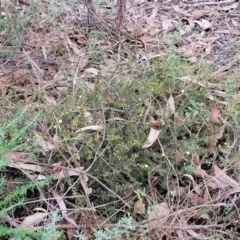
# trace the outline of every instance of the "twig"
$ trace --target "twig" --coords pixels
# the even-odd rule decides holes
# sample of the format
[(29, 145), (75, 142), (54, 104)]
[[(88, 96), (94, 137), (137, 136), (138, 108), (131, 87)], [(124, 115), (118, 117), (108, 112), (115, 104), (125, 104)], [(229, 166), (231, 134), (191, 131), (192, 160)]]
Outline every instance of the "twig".
[(82, 171), (82, 173), (87, 175), (89, 177), (93, 179), (97, 182), (107, 190), (113, 194), (120, 200), (129, 208), (130, 208), (130, 206), (125, 200), (112, 190), (109, 188), (103, 183), (95, 177), (90, 174), (86, 173), (87, 172)]
[(210, 5), (214, 5), (227, 4), (235, 2), (235, 0), (228, 0), (230, 1), (226, 0), (228, 1), (213, 2), (204, 2), (193, 4), (187, 4), (184, 6), (194, 7), (199, 6)]
[(94, 10), (94, 5), (92, 0), (85, 0), (85, 4), (87, 8), (88, 12), (88, 24), (89, 26), (92, 19), (93, 19), (93, 15), (96, 15), (95, 8)]
[(116, 18), (114, 24), (112, 28), (113, 32), (117, 33), (119, 32), (122, 25), (124, 19), (124, 15), (126, 8), (126, 0), (118, 0), (117, 5), (118, 5), (118, 9)]

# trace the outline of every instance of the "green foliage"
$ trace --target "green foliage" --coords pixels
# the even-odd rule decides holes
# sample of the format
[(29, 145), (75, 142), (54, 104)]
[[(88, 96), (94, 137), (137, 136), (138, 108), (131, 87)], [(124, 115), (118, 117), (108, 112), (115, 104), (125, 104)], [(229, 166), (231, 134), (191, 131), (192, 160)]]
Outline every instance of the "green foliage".
[(45, 227), (41, 230), (37, 230), (31, 231), (22, 227), (16, 228), (1, 226), (0, 227), (0, 237), (7, 237), (9, 238), (10, 236), (14, 237), (15, 240), (27, 240), (25, 239), (33, 240), (37, 239), (38, 240), (48, 240), (57, 239), (61, 236), (59, 232), (55, 230), (55, 226), (54, 225), (50, 228), (47, 226)]
[(199, 102), (195, 102), (194, 100), (190, 99), (189, 102), (189, 106), (187, 108), (187, 112), (185, 114), (188, 118), (191, 114), (192, 116), (192, 118), (194, 118), (200, 113), (202, 106), (203, 108), (203, 103)]
[(15, 53), (17, 47), (15, 46), (19, 46), (22, 40), (22, 34), (26, 26), (27, 26), (28, 20), (26, 17), (22, 18), (20, 12), (15, 7), (10, 5), (9, 8), (5, 9), (6, 16), (4, 18), (0, 18), (0, 42), (4, 42), (4, 48), (0, 53), (0, 58), (6, 58)]
[[(186, 60), (171, 53), (167, 58), (156, 58), (144, 76), (134, 78), (126, 83), (123, 78), (112, 80), (107, 79), (96, 81), (93, 90), (86, 90), (85, 86), (81, 84), (76, 85), (74, 96), (69, 97), (64, 104), (56, 106), (48, 126), (55, 132), (57, 127), (60, 139), (65, 140), (61, 146), (61, 151), (68, 151), (69, 145), (78, 150), (76, 165), (79, 164), (87, 169), (93, 163), (91, 174), (96, 177), (114, 191), (119, 194), (130, 188), (147, 187), (147, 174), (151, 169), (159, 177), (159, 181), (163, 181), (168, 173), (161, 147), (156, 143), (150, 148), (145, 149), (141, 148), (149, 135), (149, 119), (150, 115), (157, 119), (163, 119), (166, 124), (160, 127), (161, 133), (159, 137), (163, 145), (164, 153), (175, 167), (181, 161), (181, 154), (203, 153), (206, 145), (210, 141), (207, 128), (203, 123), (208, 121), (209, 112), (207, 99), (202, 100), (206, 90), (197, 85), (187, 84), (177, 79), (189, 73), (195, 77), (201, 79), (201, 75), (197, 76), (198, 70), (201, 66), (189, 65)], [(95, 194), (101, 194), (100, 203), (112, 200), (113, 196), (107, 192), (102, 193), (105, 189), (95, 187), (97, 182), (89, 178), (89, 185), (94, 188)], [(178, 117), (167, 114), (165, 106), (170, 94), (175, 98), (174, 102)], [(100, 132), (92, 131), (78, 131), (83, 127), (96, 124), (96, 121), (104, 125), (104, 130)], [(150, 99), (151, 107), (156, 110), (163, 108), (163, 114), (158, 115), (153, 111), (148, 114), (148, 107), (145, 103), (145, 99)], [(194, 171), (188, 167), (180, 169), (179, 174)], [(164, 167), (158, 167), (158, 163), (164, 163)]]
[(27, 118), (25, 111), (21, 110), (23, 111), (19, 111), (14, 115), (13, 115), (11, 120), (9, 120), (3, 124), (0, 128), (0, 134), (1, 138), (0, 143), (0, 156), (3, 157), (3, 154), (7, 151), (12, 150), (16, 150), (18, 146), (27, 140), (27, 133), (29, 130), (31, 125), (33, 127), (40, 115), (40, 113), (37, 113), (34, 117), (33, 115), (33, 120), (29, 121)]
[(94, 0), (93, 3), (94, 1), (94, 5), (98, 6), (99, 5), (104, 1), (100, 0)]
[(27, 137), (29, 129), (33, 127), (39, 117), (39, 113), (36, 114), (32, 121), (26, 121), (26, 115), (25, 111), (19, 111), (13, 118), (3, 124), (0, 129), (1, 136), (0, 141), (0, 153), (1, 163), (0, 170), (1, 170), (0, 185), (0, 236), (8, 237), (13, 236), (17, 239), (26, 239), (27, 236), (31, 238), (28, 239), (46, 239), (46, 237), (55, 236), (60, 234), (55, 230), (51, 232), (46, 232), (46, 230), (32, 231), (22, 228), (16, 228), (8, 227), (3, 225), (7, 217), (10, 213), (13, 214), (16, 209), (25, 205), (25, 202), (27, 198), (27, 194), (37, 189), (41, 189), (50, 183), (50, 178), (43, 181), (19, 184), (15, 184), (16, 186), (14, 190), (10, 192), (7, 186), (7, 179), (5, 175), (5, 169), (8, 164), (8, 160), (3, 156), (7, 151), (11, 151), (16, 149)]
[(99, 43), (98, 43), (100, 39), (106, 37), (106, 33), (98, 31), (92, 31), (88, 34), (89, 40), (88, 44), (89, 56), (89, 63), (88, 63), (91, 67), (95, 65), (100, 63), (103, 61), (103, 56), (102, 52), (99, 47)]
[(49, 180), (46, 180), (42, 182), (30, 183), (19, 186), (17, 186), (15, 190), (6, 196), (2, 198), (0, 198), (0, 219), (5, 217), (8, 212), (13, 209), (23, 204), (26, 199), (26, 195), (28, 191), (33, 191), (35, 187), (40, 189), (49, 184), (50, 183)]
[(94, 239), (97, 240), (114, 240), (116, 239), (126, 237), (124, 238), (129, 239), (133, 234), (134, 230), (136, 230), (136, 226), (134, 226), (132, 222), (132, 218), (128, 216), (129, 217), (124, 217), (119, 220), (117, 224), (116, 224), (110, 229), (111, 228), (106, 228), (103, 230), (99, 230), (93, 229), (94, 233)]
[(226, 94), (226, 98), (228, 105), (228, 109), (230, 116), (233, 120), (234, 124), (238, 127), (239, 127), (240, 119), (240, 112), (239, 99), (237, 102), (233, 97), (234, 95), (238, 93), (238, 77), (237, 79), (230, 80), (232, 79), (227, 79), (225, 84)]
[[(103, 26), (90, 18), (85, 20), (87, 8), (83, 8), (83, 15), (76, 14), (82, 7), (77, 0), (51, 0), (50, 2), (29, 0), (27, 5), (20, 9), (11, 1), (6, 1), (0, 21), (1, 58), (7, 59), (3, 65), (7, 68), (25, 66), (34, 70), (33, 77), (44, 84), (39, 85), (31, 77), (32, 87), (16, 81), (14, 71), (12, 81), (6, 81), (6, 91), (4, 86), (1, 97), (0, 134), (0, 239), (28, 240), (33, 239), (54, 239), (60, 236), (55, 227), (55, 223), (59, 221), (58, 213), (54, 212), (40, 223), (41, 229), (35, 231), (11, 226), (8, 216), (22, 220), (27, 214), (25, 208), (30, 213), (35, 207), (33, 203), (39, 201), (49, 184), (64, 193), (64, 200), (68, 209), (75, 208), (74, 219), (80, 224), (85, 216), (78, 216), (77, 209), (89, 208), (91, 203), (98, 211), (92, 214), (98, 226), (100, 216), (112, 222), (104, 229), (94, 229), (92, 234), (95, 239), (136, 239), (140, 238), (159, 239), (175, 237), (170, 228), (159, 233), (160, 237), (151, 237), (152, 232), (158, 233), (159, 228), (148, 231), (136, 228), (131, 217), (121, 217), (133, 210), (123, 207), (122, 198), (131, 205), (137, 196), (148, 208), (147, 215), (159, 206), (154, 204), (164, 202), (168, 203), (172, 213), (177, 209), (192, 209), (190, 205), (196, 205), (206, 195), (198, 194), (196, 199), (184, 192), (190, 182), (182, 176), (187, 173), (194, 177), (196, 166), (201, 167), (211, 176), (213, 165), (223, 168), (237, 180), (240, 159), (238, 131), (240, 123), (239, 70), (233, 76), (229, 68), (219, 72), (215, 64), (199, 62), (195, 64), (174, 53), (175, 48), (185, 45), (183, 31), (190, 23), (184, 19), (180, 22), (173, 21), (177, 30), (168, 38), (169, 50), (166, 56), (153, 57), (149, 62), (147, 57), (153, 55), (155, 50), (151, 44), (139, 51), (139, 45), (145, 45), (127, 28), (127, 38), (122, 41), (106, 34)], [(39, 160), (51, 173), (66, 168), (82, 167), (88, 170), (88, 179), (81, 179), (76, 176), (67, 177), (59, 184), (60, 180), (52, 183), (50, 178), (44, 181), (29, 181), (22, 172), (9, 167), (9, 161), (4, 154), (9, 151), (22, 152), (37, 155)], [(226, 205), (219, 208), (217, 216), (218, 222), (229, 227), (226, 233), (232, 231), (234, 224), (231, 219), (238, 219), (236, 208)], [(186, 224), (211, 224), (212, 209), (204, 209), (194, 208), (195, 215), (184, 214)], [(207, 192), (209, 199), (223, 201), (221, 189), (215, 190), (199, 176), (194, 180), (202, 189), (202, 193)], [(149, 135), (150, 127), (160, 131), (158, 138), (149, 148), (142, 148)], [(221, 122), (212, 124), (209, 120), (212, 103), (216, 105), (221, 114)], [(218, 239), (226, 238), (225, 233), (216, 226), (208, 234)], [(13, 115), (12, 110), (24, 102), (28, 104), (28, 113), (20, 111)], [(84, 193), (84, 183), (94, 191), (85, 198), (74, 196)], [(45, 111), (41, 116), (41, 124), (36, 124), (40, 114), (32, 114), (36, 105)], [(94, 0), (93, 4), (97, 7), (103, 4), (113, 8), (115, 3), (107, 3), (100, 0)], [(91, 233), (84, 231), (75, 235), (79, 239), (87, 239)], [(14, 173), (14, 189), (9, 187), (9, 173)], [(91, 76), (87, 74), (86, 68), (96, 68), (99, 72)], [(194, 33), (202, 32), (201, 24), (194, 24)], [(135, 220), (140, 222), (146, 214), (134, 214)], [(167, 104), (171, 98), (175, 111), (170, 111)], [(100, 131), (91, 130), (91, 125), (104, 127)], [(82, 50), (87, 56), (80, 57), (76, 49)], [(44, 141), (51, 146), (51, 151), (44, 149)], [(146, 60), (134, 59), (138, 52)], [(42, 46), (36, 37), (44, 37)], [(10, 79), (3, 68), (3, 78)], [(144, 194), (140, 195), (135, 189), (143, 189)], [(90, 126), (90, 130), (81, 130), (85, 126)], [(166, 46), (167, 33), (162, 43)], [(18, 51), (20, 56), (11, 58)], [(83, 66), (82, 61), (87, 61), (87, 66)], [(214, 100), (209, 100), (209, 95), (214, 96)], [(110, 38), (116, 39), (110, 44)], [(223, 137), (216, 138), (223, 132)], [(27, 45), (22, 47), (23, 40)], [(153, 52), (148, 52), (149, 46)], [(19, 65), (19, 59), (24, 62)], [(208, 191), (203, 191), (206, 186)], [(120, 197), (116, 200), (117, 193)], [(234, 60), (233, 66), (237, 65)]]
[[(151, 166), (151, 159), (161, 155), (161, 153), (156, 153), (147, 149), (142, 149), (142, 144), (146, 139), (148, 130), (143, 123), (143, 113), (147, 108), (143, 105), (143, 101), (147, 96), (147, 92), (143, 90), (145, 88), (142, 82), (135, 81), (131, 84), (127, 86), (122, 82), (117, 81), (110, 84), (97, 83), (93, 91), (85, 93), (80, 85), (75, 96), (79, 96), (76, 101), (77, 105), (72, 105), (70, 101), (64, 105), (57, 108), (54, 114), (57, 118), (61, 120), (59, 135), (62, 140), (63, 138), (68, 145), (74, 145), (77, 149), (81, 149), (78, 154), (78, 159), (81, 159), (81, 166), (88, 168), (92, 161), (97, 160), (91, 170), (91, 174), (95, 176), (100, 180), (107, 183), (108, 186), (118, 192), (120, 192), (127, 188), (140, 182), (146, 177), (147, 168), (143, 168), (143, 166)], [(91, 119), (101, 119), (104, 123), (104, 132), (101, 133), (89, 131), (80, 132), (76, 134), (68, 128), (69, 124), (75, 129), (79, 129), (88, 125), (91, 125), (89, 117), (84, 116), (87, 110), (92, 108), (91, 115)], [(56, 121), (53, 116), (51, 126), (54, 127)], [(141, 90), (141, 93), (135, 95), (131, 93)], [(140, 175), (135, 176), (134, 171), (140, 172)], [(61, 147), (64, 151), (66, 145)], [(117, 118), (121, 120), (113, 120)], [(108, 198), (107, 194), (104, 198)], [(133, 103), (130, 106), (129, 102)]]
[(196, 170), (193, 166), (188, 164), (184, 164), (184, 165), (181, 170), (186, 173), (191, 174)]

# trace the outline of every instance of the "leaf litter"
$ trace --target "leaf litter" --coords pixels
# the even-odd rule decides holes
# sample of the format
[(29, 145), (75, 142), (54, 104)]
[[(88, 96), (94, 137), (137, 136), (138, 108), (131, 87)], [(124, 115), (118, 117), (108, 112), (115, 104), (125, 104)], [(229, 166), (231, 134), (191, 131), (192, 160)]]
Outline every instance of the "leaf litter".
[[(175, 43), (176, 51), (193, 63), (205, 56), (210, 61), (222, 66), (203, 81), (190, 76), (183, 76), (178, 79), (193, 87), (202, 87), (207, 90), (206, 97), (213, 102), (209, 107), (208, 132), (213, 137), (205, 150), (213, 151), (216, 146), (225, 140), (225, 133), (230, 130), (228, 120), (222, 121), (222, 105), (227, 105), (226, 85), (218, 80), (228, 74), (236, 62), (228, 63), (232, 55), (236, 52), (240, 45), (239, 41), (234, 41), (239, 34), (239, 21), (239, 4), (232, 1), (212, 2), (208, 1), (202, 2), (194, 1), (189, 8), (189, 2), (183, 1), (163, 1), (159, 3), (153, 2), (136, 1), (136, 5), (127, 4), (126, 17), (132, 21), (126, 21), (125, 29), (129, 30), (118, 42), (107, 39), (98, 40), (97, 44), (102, 51), (106, 51), (103, 55), (106, 59), (107, 67), (99, 59), (94, 64), (87, 49), (90, 39), (83, 34), (71, 29), (64, 35), (51, 25), (49, 25), (49, 32), (45, 31), (43, 22), (34, 23), (34, 18), (30, 23), (34, 29), (26, 32), (25, 39), (29, 46), (23, 46), (25, 54), (19, 48), (16, 54), (0, 62), (1, 80), (0, 93), (5, 97), (12, 91), (21, 99), (23, 95), (27, 98), (37, 90), (45, 91), (41, 100), (45, 102), (49, 108), (55, 106), (69, 93), (66, 85), (67, 77), (72, 78), (83, 79), (94, 89), (91, 80), (101, 76), (103, 69), (105, 76), (114, 76), (120, 64), (115, 59), (120, 59), (120, 48), (129, 41), (130, 45), (124, 45), (126, 55), (135, 48), (141, 57), (148, 54), (156, 56), (167, 51), (172, 34), (178, 28), (179, 36)], [(239, 182), (230, 176), (225, 168), (217, 162), (212, 162), (211, 169), (203, 169), (201, 163), (193, 164), (192, 159), (184, 158), (195, 167), (194, 172), (182, 175), (189, 180), (183, 183), (187, 186), (179, 186), (179, 183), (174, 182), (172, 194), (177, 194), (182, 202), (175, 208), (169, 207), (171, 203), (157, 200), (156, 209), (147, 214), (148, 225), (150, 229), (164, 229), (170, 236), (174, 231), (180, 239), (191, 237), (198, 239), (206, 233), (205, 228), (216, 230), (222, 224), (195, 224), (194, 220), (205, 219), (209, 222), (213, 219), (211, 208), (219, 215), (220, 208), (213, 205), (225, 206), (226, 201), (236, 201), (233, 195), (239, 193)], [(64, 180), (70, 177), (78, 179), (86, 196), (90, 195), (94, 192), (94, 188), (88, 187), (89, 180), (81, 164), (79, 158), (80, 166), (66, 166), (59, 162), (48, 165), (49, 174), (61, 185)], [(21, 152), (6, 152), (5, 157), (9, 160), (8, 167), (22, 170), (32, 179), (37, 179), (37, 176), (44, 176), (46, 168), (39, 160)], [(163, 116), (150, 104), (143, 103), (149, 110), (150, 120), (146, 135), (147, 139), (142, 148), (153, 148), (160, 143), (156, 140), (161, 138), (162, 129), (155, 129), (164, 124), (158, 119)], [(35, 141), (41, 149), (44, 156), (50, 153), (58, 151), (58, 146), (62, 140), (45, 137), (34, 131)], [(77, 221), (67, 215), (69, 211), (64, 196), (59, 195), (58, 190), (51, 190), (63, 217), (71, 225), (79, 229)], [(49, 212), (37, 212), (24, 218), (20, 225), (32, 230), (38, 225), (43, 223)], [(77, 15), (69, 5), (65, 10), (68, 14), (61, 15), (65, 21), (84, 26), (84, 21), (80, 18), (86, 16), (86, 8), (82, 6), (75, 6), (83, 11), (82, 16)], [(178, 98), (171, 92), (163, 112), (169, 117), (178, 110)], [(91, 119), (73, 133), (98, 131), (100, 134), (105, 126), (94, 124), (93, 117), (90, 113)], [(136, 201), (134, 205), (134, 214), (142, 214), (146, 211), (144, 202)], [(128, 120), (119, 115), (107, 119), (117, 125)], [(108, 97), (110, 101), (127, 100), (125, 96), (119, 96), (109, 93)], [(180, 205), (188, 200), (192, 201), (193, 208)], [(1, 6), (1, 12), (4, 7), (10, 4), (10, 1), (2, 1)], [(239, 99), (238, 93), (232, 95), (232, 99), (238, 103)], [(115, 19), (113, 15), (109, 14), (109, 19)], [(197, 207), (204, 212), (199, 214)], [(100, 8), (102, 14), (106, 10)], [(42, 104), (38, 103), (37, 109)], [(233, 39), (233, 45), (229, 44)], [(4, 45), (0, 45), (1, 51)], [(215, 196), (212, 190), (216, 190)], [(20, 6), (24, 3), (19, 1)], [(167, 184), (161, 181), (162, 185)], [(223, 17), (227, 13), (227, 18)], [(35, 45), (35, 49), (30, 47)], [(157, 239), (162, 239), (158, 235)], [(80, 82), (76, 81), (76, 85)]]

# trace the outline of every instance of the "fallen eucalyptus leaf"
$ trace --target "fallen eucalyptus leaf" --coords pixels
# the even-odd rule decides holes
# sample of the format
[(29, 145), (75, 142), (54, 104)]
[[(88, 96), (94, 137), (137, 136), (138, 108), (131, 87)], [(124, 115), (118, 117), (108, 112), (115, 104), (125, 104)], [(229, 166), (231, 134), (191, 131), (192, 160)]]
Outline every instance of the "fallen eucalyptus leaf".
[(150, 132), (148, 136), (147, 140), (142, 147), (143, 148), (148, 148), (153, 145), (153, 144), (157, 139), (160, 133), (160, 130), (157, 130), (153, 128), (150, 128)]

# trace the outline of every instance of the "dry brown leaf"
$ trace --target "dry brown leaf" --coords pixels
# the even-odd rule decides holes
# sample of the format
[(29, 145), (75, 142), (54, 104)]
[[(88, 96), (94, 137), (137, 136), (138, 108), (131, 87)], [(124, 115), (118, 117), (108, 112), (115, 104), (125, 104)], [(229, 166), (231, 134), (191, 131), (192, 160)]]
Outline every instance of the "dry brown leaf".
[(79, 71), (83, 70), (88, 63), (89, 59), (87, 55), (85, 54), (83, 58), (82, 56), (78, 63), (78, 71)]
[(49, 96), (45, 94), (44, 95), (44, 96), (47, 102), (47, 105), (53, 105), (53, 106), (57, 104), (55, 98), (53, 96)]
[(225, 105), (229, 104), (225, 101), (219, 101), (216, 97), (215, 98), (211, 92), (207, 92), (206, 95), (206, 96), (208, 99), (221, 104)]
[(60, 209), (63, 217), (71, 224), (76, 227), (77, 230), (78, 228), (78, 226), (74, 220), (68, 216), (68, 213), (67, 208), (63, 199), (63, 197), (62, 197), (54, 190), (50, 190), (54, 197), (57, 202)]
[[(40, 174), (35, 174), (32, 172), (37, 172), (40, 173), (44, 172), (45, 168), (42, 167), (38, 165), (34, 164), (27, 164), (19, 162), (15, 162), (10, 159), (10, 162), (8, 164), (9, 167), (13, 168), (18, 169), (24, 173), (29, 179), (34, 180), (40, 180), (45, 179), (45, 176), (39, 175)], [(30, 170), (31, 172), (30, 174), (28, 171), (26, 171), (24, 170)]]
[(194, 231), (190, 229), (187, 229), (186, 232), (189, 232), (187, 233), (195, 239), (203, 239), (201, 235), (198, 234)]
[(42, 173), (44, 170), (44, 168), (38, 165), (34, 164), (27, 164), (19, 162), (11, 162), (7, 165), (10, 167), (15, 168), (21, 170), (30, 170), (34, 172), (37, 172)]
[(149, 99), (145, 99), (147, 100), (144, 100), (144, 105), (148, 108), (148, 112), (151, 113), (156, 113), (156, 111), (154, 107), (153, 105), (152, 107), (152, 103)]
[(167, 31), (167, 30), (172, 28), (173, 26), (173, 24), (172, 19), (167, 18), (163, 17), (161, 18), (162, 22), (162, 26), (163, 30)]
[(58, 134), (56, 133), (53, 138), (53, 142), (56, 147), (59, 148), (60, 144), (61, 144), (61, 140)]
[(205, 53), (209, 55), (212, 51), (212, 45), (209, 43), (208, 43), (205, 49)]
[(44, 78), (46, 81), (50, 81), (55, 79), (56, 81), (56, 76), (58, 72), (58, 67), (54, 64), (50, 65), (52, 64), (48, 64), (47, 70), (44, 74)]
[(205, 189), (204, 196), (203, 194), (203, 199), (205, 203), (209, 201), (210, 201), (210, 197), (208, 189)]
[(113, 121), (126, 121), (126, 119), (118, 117), (112, 117), (107, 120), (108, 122)]
[(221, 170), (218, 166), (214, 165), (214, 171), (213, 175), (214, 177), (214, 181), (218, 184), (219, 188), (223, 189), (229, 187), (234, 187), (232, 188), (239, 187), (239, 183), (237, 182), (226, 174), (223, 170)]
[(196, 205), (200, 205), (204, 203), (204, 199), (197, 194), (191, 191), (187, 194), (187, 198), (189, 198), (192, 202), (192, 203)]
[(93, 76), (97, 76), (99, 73), (99, 69), (94, 68), (92, 67), (93, 68), (88, 68), (83, 71), (85, 72), (92, 75)]
[(213, 124), (218, 123), (220, 122), (219, 117), (220, 119), (220, 112), (216, 105), (212, 105), (211, 108), (210, 113), (210, 117), (209, 122)]
[(41, 145), (41, 147), (43, 151), (43, 153), (47, 152), (51, 150), (54, 150), (55, 148), (54, 144), (51, 143), (51, 142), (44, 140), (44, 138), (40, 135), (38, 133), (34, 132), (34, 134), (36, 138), (36, 142), (37, 142), (40, 147)]
[(174, 99), (171, 94), (167, 102), (166, 107), (168, 111), (169, 109), (171, 113), (175, 113), (175, 106)]
[(76, 133), (78, 133), (82, 131), (92, 130), (95, 131), (99, 131), (105, 128), (103, 127), (105, 126), (99, 125), (90, 125), (92, 126), (87, 126), (80, 129), (75, 132)]
[(155, 207), (157, 208), (153, 210), (148, 214), (148, 222), (149, 228), (161, 228), (161, 224), (162, 225), (167, 222), (167, 218), (170, 212), (170, 210), (167, 203), (165, 202), (159, 204)]
[(57, 86), (57, 81), (60, 79), (57, 78), (50, 81), (47, 81), (43, 84), (42, 89), (47, 90), (45, 89), (50, 89)]
[(181, 187), (182, 186), (179, 187), (177, 192), (179, 197), (181, 197), (186, 196), (189, 191), (189, 186)]
[(213, 170), (214, 168), (214, 172), (210, 175), (207, 174), (207, 172), (199, 167), (194, 171), (194, 175), (195, 174), (202, 177), (206, 179), (206, 185), (214, 189), (224, 189), (228, 187), (230, 187), (234, 188), (239, 187), (239, 183), (237, 182), (226, 174), (226, 173), (215, 165), (214, 164)]
[(145, 213), (145, 204), (140, 200), (139, 200), (135, 202), (134, 205), (134, 214), (140, 214)]
[(240, 3), (236, 2), (232, 4), (227, 6), (219, 7), (219, 9), (226, 11), (230, 10), (235, 9), (240, 5), (238, 4)]
[(9, 151), (5, 153), (5, 157), (11, 161), (15, 161), (28, 162), (33, 162), (38, 160), (28, 154), (20, 152), (13, 152), (13, 151), (11, 152)]
[(193, 187), (192, 191), (194, 191), (198, 194), (200, 195), (202, 192), (201, 188), (196, 182), (193, 177), (189, 174), (184, 174), (183, 176), (187, 177), (191, 180)]
[(237, 23), (239, 22), (233, 19), (231, 19), (232, 23), (234, 27), (238, 28), (239, 23)]
[(152, 12), (148, 19), (152, 19), (156, 17), (158, 13), (159, 8), (158, 10), (158, 8), (154, 8), (153, 7)]
[(84, 168), (82, 167), (73, 168), (69, 169), (68, 168), (66, 169), (61, 166), (61, 163), (53, 164), (54, 168), (51, 173), (54, 179), (56, 179), (60, 180), (67, 177), (74, 176), (78, 176), (83, 173)]
[[(80, 75), (81, 79), (85, 79), (84, 80), (90, 79), (98, 75), (99, 74), (99, 70), (95, 68), (87, 68), (89, 69), (85, 69), (83, 73)], [(86, 83), (89, 84), (91, 83)], [(94, 83), (93, 86), (94, 88)], [(92, 83), (91, 84), (92, 86)]]
[(202, 10), (195, 8), (193, 8), (193, 12), (192, 10), (191, 14), (194, 19), (199, 19), (205, 15), (206, 15), (206, 10)]
[(155, 120), (153, 117), (151, 120), (150, 118), (149, 126), (154, 128), (158, 128), (164, 125), (166, 123), (162, 120)]
[(211, 23), (208, 21), (204, 19), (200, 20), (202, 21), (196, 21), (195, 19), (195, 22), (199, 24), (200, 27), (204, 30), (210, 29), (211, 27)]
[(67, 34), (64, 35), (67, 42), (70, 47), (74, 52), (75, 54), (81, 57), (83, 57), (86, 53), (85, 49), (84, 48), (80, 49), (78, 47), (75, 43), (72, 42)]
[[(213, 94), (219, 97), (224, 98), (226, 97), (226, 93), (227, 92), (218, 90), (213, 90), (212, 93), (215, 93)], [(209, 86), (214, 87), (212, 84)]]
[(184, 31), (184, 34), (188, 33), (192, 31), (194, 29), (195, 25), (194, 21), (191, 19), (187, 19), (189, 24), (187, 25)]
[(190, 44), (186, 44), (176, 49), (177, 52), (182, 54), (187, 57), (189, 57), (196, 56), (196, 55), (200, 48), (201, 49), (202, 49), (202, 45), (196, 42), (191, 42)]
[(203, 180), (204, 178), (207, 185), (208, 186), (214, 189), (218, 189), (219, 188), (215, 181), (214, 181), (210, 175), (209, 176), (205, 170), (201, 169), (200, 165), (194, 172), (194, 174), (203, 178)]
[(176, 229), (175, 231), (177, 235), (180, 240), (185, 239), (185, 236), (184, 238), (185, 234), (184, 232), (183, 234), (183, 230)]
[[(210, 220), (210, 217), (208, 213), (198, 213), (196, 217), (197, 219), (202, 218), (208, 220)], [(205, 203), (209, 202), (207, 201), (203, 202)]]
[(143, 42), (144, 45), (147, 46), (147, 43), (157, 43), (158, 41), (157, 37), (147, 36), (148, 35), (144, 35), (138, 38), (138, 39)]
[(190, 15), (187, 11), (180, 8), (179, 5), (172, 5), (172, 7), (176, 12), (188, 17), (191, 17), (191, 13)]
[(223, 134), (225, 130), (226, 124), (224, 124), (219, 130), (219, 131), (215, 136), (217, 140), (222, 138), (223, 136)]
[(221, 37), (219, 36), (206, 37), (204, 36), (200, 35), (196, 37), (196, 40), (199, 40), (203, 45), (206, 44), (212, 44), (213, 43)]
[(198, 85), (202, 87), (206, 88), (206, 85), (201, 82), (200, 80), (195, 77), (189, 76), (185, 76), (183, 77), (179, 77), (178, 79), (185, 82), (186, 83), (190, 83)]
[(47, 213), (49, 212), (45, 209), (40, 207), (37, 207), (32, 210), (37, 211), (38, 211), (46, 213)]
[(160, 130), (156, 130), (156, 129), (150, 127), (150, 132), (148, 136), (147, 141), (143, 144), (142, 148), (148, 148), (153, 145), (153, 144), (157, 139), (161, 131)]
[(42, 221), (43, 221), (44, 218), (49, 215), (49, 213), (43, 212), (38, 212), (34, 214), (26, 217), (22, 222), (20, 225), (22, 227), (26, 229), (33, 230), (34, 230), (36, 225), (37, 225)]
[(81, 175), (80, 173), (79, 179), (82, 186), (84, 190), (86, 195), (88, 195), (92, 193), (92, 188), (90, 188), (87, 186), (88, 176), (86, 174), (82, 173)]
[(74, 39), (75, 41), (76, 39), (76, 42), (82, 45), (87, 45), (88, 43), (88, 38), (84, 35), (80, 33), (76, 34), (71, 34), (71, 36), (70, 37)]
[(54, 170), (53, 168), (52, 175), (54, 179), (56, 179), (60, 180), (63, 178), (65, 178), (71, 176), (78, 176), (79, 178), (79, 180), (87, 196), (88, 195), (92, 193), (92, 188), (89, 188), (87, 185), (88, 178), (86, 174), (84, 172), (84, 168), (82, 167), (73, 168), (69, 169), (67, 168), (63, 168), (60, 162), (52, 165), (54, 165)]

